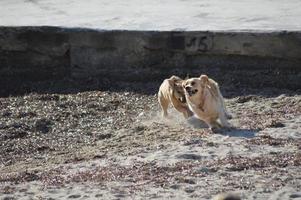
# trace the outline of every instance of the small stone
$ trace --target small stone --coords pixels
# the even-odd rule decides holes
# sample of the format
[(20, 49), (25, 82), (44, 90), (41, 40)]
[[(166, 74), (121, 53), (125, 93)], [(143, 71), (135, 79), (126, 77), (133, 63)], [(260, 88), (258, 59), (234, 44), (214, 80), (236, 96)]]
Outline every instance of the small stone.
[(145, 127), (143, 126), (137, 126), (134, 128), (134, 132), (139, 132), (145, 130)]
[(35, 130), (39, 132), (46, 133), (50, 132), (51, 131), (51, 127), (53, 124), (53, 122), (47, 119), (44, 118), (36, 120), (35, 125)]
[(301, 198), (301, 192), (297, 192), (292, 194), (291, 193), (290, 198)]
[(188, 141), (185, 141), (184, 144), (185, 146), (197, 144), (201, 144), (202, 140), (200, 139), (192, 139)]
[(190, 188), (185, 188), (185, 192), (188, 193), (192, 193), (196, 190), (194, 188), (188, 187)]
[(11, 196), (7, 196), (2, 199), (4, 200), (14, 200), (17, 199)]
[(140, 118), (144, 116), (145, 114), (146, 113), (142, 112), (140, 114), (139, 112), (138, 118)]
[(214, 200), (241, 200), (240, 196), (236, 194), (228, 193), (221, 193), (223, 194), (219, 194), (212, 199)]
[(286, 126), (281, 122), (278, 122), (273, 120), (269, 126), (269, 127), (276, 128), (281, 128)]
[(175, 184), (173, 185), (171, 185), (170, 188), (175, 189), (179, 189), (181, 187), (179, 185)]
[(201, 160), (202, 158), (203, 157), (195, 154), (180, 154), (182, 155), (178, 155), (175, 157), (182, 159), (186, 159), (197, 160)]
[(198, 173), (208, 173), (217, 172), (217, 169), (205, 167), (202, 167), (198, 169), (195, 171)]
[(82, 196), (78, 194), (77, 194), (73, 195), (71, 195), (67, 198), (78, 198)]
[(190, 179), (184, 179), (184, 182), (190, 184), (196, 184), (196, 182), (194, 180)]

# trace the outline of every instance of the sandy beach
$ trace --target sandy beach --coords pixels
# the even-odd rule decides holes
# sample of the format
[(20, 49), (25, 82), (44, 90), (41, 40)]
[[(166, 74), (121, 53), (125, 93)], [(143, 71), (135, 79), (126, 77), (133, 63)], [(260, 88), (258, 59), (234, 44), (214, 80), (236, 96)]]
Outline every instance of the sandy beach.
[(17, 96), (1, 97), (0, 102), (0, 135), (1, 139), (0, 192), (0, 199), (210, 199), (221, 192), (233, 192), (245, 199), (301, 199), (301, 138), (301, 96), (298, 92), (273, 88), (235, 90), (231, 87), (221, 87), (226, 100), (226, 104), (233, 117), (230, 121), (234, 128), (212, 133), (204, 124), (194, 117), (186, 120), (172, 108), (170, 108), (170, 119), (161, 119), (161, 113), (157, 100), (156, 89), (159, 83), (149, 86), (148, 92), (120, 90), (91, 91), (65, 94), (61, 93), (53, 94), (31, 93)]

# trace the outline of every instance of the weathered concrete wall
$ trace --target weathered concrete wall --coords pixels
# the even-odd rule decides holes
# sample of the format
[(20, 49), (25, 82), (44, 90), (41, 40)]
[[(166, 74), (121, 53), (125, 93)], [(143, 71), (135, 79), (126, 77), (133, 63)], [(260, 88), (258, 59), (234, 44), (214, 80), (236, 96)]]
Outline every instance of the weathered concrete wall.
[(2, 78), (7, 78), (11, 79), (14, 78), (32, 80), (43, 80), (55, 77), (62, 78), (70, 71), (69, 38), (68, 34), (64, 33), (61, 33), (59, 29), (53, 28), (0, 28), (0, 73)]
[[(116, 78), (128, 81), (150, 80), (161, 79), (171, 74), (186, 75), (184, 74), (213, 73), (222, 80), (224, 74), (232, 74), (234, 79), (246, 84), (255, 80), (248, 72), (259, 70), (264, 70), (266, 74), (276, 80), (269, 83), (287, 86), (295, 88), (301, 88), (301, 32), (295, 32), (199, 32), (163, 32), (141, 31), (103, 31), (84, 29), (76, 29), (53, 27), (0, 27), (0, 74), (2, 84), (13, 79), (20, 81), (30, 81), (58, 79), (69, 77), (84, 79), (88, 77), (93, 77), (111, 79)], [(239, 70), (243, 73), (234, 72)], [(252, 84), (256, 86), (257, 82)]]

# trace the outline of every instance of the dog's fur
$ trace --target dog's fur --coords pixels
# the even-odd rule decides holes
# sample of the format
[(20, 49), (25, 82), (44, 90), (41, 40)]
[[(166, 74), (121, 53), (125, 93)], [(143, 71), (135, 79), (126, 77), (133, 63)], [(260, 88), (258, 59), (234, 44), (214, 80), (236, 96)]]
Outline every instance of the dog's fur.
[(186, 100), (184, 92), (182, 85), (183, 80), (180, 78), (176, 76), (172, 76), (168, 79), (165, 79), (161, 85), (159, 89), (158, 96), (158, 100), (160, 105), (162, 109), (162, 114), (163, 118), (168, 116), (167, 110), (170, 103), (175, 109), (183, 114), (185, 118), (187, 118), (193, 115), (192, 111), (190, 111), (186, 102)]
[[(222, 95), (220, 91), (220, 90), (219, 86), (217, 82), (210, 78), (208, 78), (208, 82), (207, 82), (209, 86), (212, 90), (213, 91), (212, 93), (217, 97), (215, 98), (219, 98), (222, 103), (223, 109), (225, 113), (227, 119), (232, 119), (232, 115), (227, 111), (223, 96)], [(204, 77), (206, 76), (205, 74)]]
[(230, 127), (230, 123), (227, 120), (227, 114), (230, 119), (230, 115), (226, 111), (224, 100), (219, 88), (218, 84), (213, 80), (209, 79), (207, 75), (202, 75), (198, 78), (191, 78), (183, 81), (182, 85), (184, 89), (187, 103), (189, 107), (198, 118), (204, 121), (208, 124), (209, 128), (212, 129), (224, 127)]

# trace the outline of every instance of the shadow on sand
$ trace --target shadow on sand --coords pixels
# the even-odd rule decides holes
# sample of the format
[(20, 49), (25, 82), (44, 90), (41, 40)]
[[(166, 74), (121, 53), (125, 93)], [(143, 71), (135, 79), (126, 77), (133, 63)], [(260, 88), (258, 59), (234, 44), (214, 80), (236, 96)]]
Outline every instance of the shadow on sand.
[[(236, 137), (251, 138), (255, 137), (255, 134), (260, 130), (252, 129), (244, 129), (233, 127), (231, 128), (226, 128), (218, 130), (217, 130), (216, 134), (219, 134), (232, 137)], [(208, 128), (208, 127), (204, 122), (200, 120), (195, 117), (190, 117), (187, 121), (188, 125), (196, 129), (199, 129)]]
[(238, 137), (247, 138), (251, 138), (255, 137), (255, 134), (260, 130), (250, 129), (242, 129), (233, 127), (233, 128), (226, 129), (224, 130), (220, 130), (222, 131), (217, 133), (221, 133), (219, 134), (224, 135), (232, 137)]

